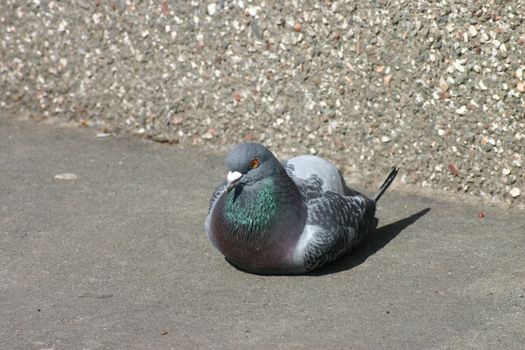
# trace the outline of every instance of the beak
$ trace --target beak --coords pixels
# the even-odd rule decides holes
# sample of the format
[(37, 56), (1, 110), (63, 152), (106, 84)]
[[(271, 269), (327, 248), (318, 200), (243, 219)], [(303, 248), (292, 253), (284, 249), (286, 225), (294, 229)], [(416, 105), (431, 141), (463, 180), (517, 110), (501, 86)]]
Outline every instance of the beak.
[(234, 187), (238, 180), (242, 177), (242, 173), (235, 171), (233, 172), (229, 171), (227, 175), (227, 191), (229, 191)]

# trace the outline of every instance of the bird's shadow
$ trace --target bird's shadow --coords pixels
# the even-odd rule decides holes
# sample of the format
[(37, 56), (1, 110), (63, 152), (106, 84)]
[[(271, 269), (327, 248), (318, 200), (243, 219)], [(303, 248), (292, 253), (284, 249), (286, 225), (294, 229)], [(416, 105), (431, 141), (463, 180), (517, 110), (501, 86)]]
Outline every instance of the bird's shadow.
[(402, 231), (430, 211), (430, 208), (426, 208), (410, 216), (374, 230), (367, 235), (363, 239), (349, 254), (325, 266), (318, 270), (313, 271), (306, 274), (312, 276), (320, 276), (332, 274), (351, 269), (363, 263), (371, 256), (388, 244), (392, 240)]

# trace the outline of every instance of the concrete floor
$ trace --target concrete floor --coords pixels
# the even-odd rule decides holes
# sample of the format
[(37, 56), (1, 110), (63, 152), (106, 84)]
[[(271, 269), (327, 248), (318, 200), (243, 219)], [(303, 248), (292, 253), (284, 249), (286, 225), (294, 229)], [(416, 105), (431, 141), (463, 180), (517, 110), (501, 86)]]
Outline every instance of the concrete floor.
[[(223, 156), (196, 148), (184, 149), (125, 136), (97, 138), (94, 130), (66, 129), (2, 117), (0, 121), (0, 317), (0, 349), (433, 349), (522, 349), (525, 342), (525, 220), (523, 211), (452, 202), (405, 193), (399, 188), (384, 195), (378, 211), (379, 230), (368, 237), (352, 255), (316, 273), (302, 276), (260, 276), (244, 273), (229, 265), (206, 239), (203, 226), (210, 194), (224, 176)], [(55, 174), (76, 173), (77, 180), (55, 180)], [(477, 217), (482, 208), (486, 217)]]

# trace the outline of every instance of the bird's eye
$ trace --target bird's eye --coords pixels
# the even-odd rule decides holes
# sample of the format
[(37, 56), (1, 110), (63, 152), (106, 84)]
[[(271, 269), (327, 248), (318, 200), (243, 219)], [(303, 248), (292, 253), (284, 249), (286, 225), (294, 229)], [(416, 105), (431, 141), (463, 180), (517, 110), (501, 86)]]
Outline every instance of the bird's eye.
[(251, 162), (251, 166), (253, 170), (254, 169), (258, 167), (259, 167), (260, 163), (261, 162), (257, 159), (253, 159)]

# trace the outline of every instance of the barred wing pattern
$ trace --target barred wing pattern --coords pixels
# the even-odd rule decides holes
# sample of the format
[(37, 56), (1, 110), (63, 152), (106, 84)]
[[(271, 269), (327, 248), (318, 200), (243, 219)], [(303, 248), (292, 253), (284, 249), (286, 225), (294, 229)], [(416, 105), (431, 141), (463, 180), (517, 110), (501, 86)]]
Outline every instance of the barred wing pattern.
[(370, 199), (360, 196), (344, 196), (331, 192), (325, 192), (322, 196), (311, 200), (307, 203), (308, 213), (306, 225), (309, 226), (312, 231), (310, 238), (304, 248), (304, 263), (307, 270), (312, 270), (338, 258), (351, 250), (363, 238), (370, 228), (374, 219), (375, 207), (375, 203)]
[(349, 252), (365, 235), (369, 230), (374, 222), (375, 202), (356, 191), (346, 188), (344, 192), (352, 195), (343, 195), (329, 191), (323, 192), (323, 180), (313, 174), (306, 179), (298, 179), (293, 175), (293, 165), (285, 164), (285, 168), (298, 187), (308, 210), (303, 240), (298, 247), (302, 256), (306, 270), (312, 270), (332, 261)]

